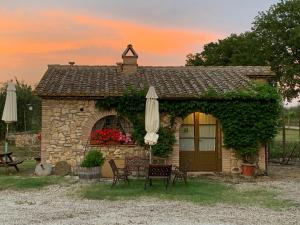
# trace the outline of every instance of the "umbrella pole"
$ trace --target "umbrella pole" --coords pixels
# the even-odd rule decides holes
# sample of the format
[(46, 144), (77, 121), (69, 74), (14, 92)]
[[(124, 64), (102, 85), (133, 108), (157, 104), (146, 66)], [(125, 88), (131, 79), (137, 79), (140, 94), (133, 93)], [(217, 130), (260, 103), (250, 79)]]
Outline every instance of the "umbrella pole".
[(150, 144), (150, 164), (152, 164), (152, 148), (151, 150), (152, 146)]
[[(6, 124), (7, 126), (6, 125), (6, 130), (5, 145), (5, 153), (9, 152), (8, 151), (8, 123)], [(5, 155), (5, 161), (7, 161), (7, 155)]]

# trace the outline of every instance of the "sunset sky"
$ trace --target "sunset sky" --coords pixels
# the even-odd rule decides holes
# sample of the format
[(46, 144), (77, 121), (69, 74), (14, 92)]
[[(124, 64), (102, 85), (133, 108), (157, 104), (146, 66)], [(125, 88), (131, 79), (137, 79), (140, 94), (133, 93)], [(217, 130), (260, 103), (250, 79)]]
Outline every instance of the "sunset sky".
[(78, 64), (99, 65), (112, 65), (121, 60), (121, 55), (128, 43), (132, 43), (139, 56), (139, 65), (184, 65), (186, 54), (202, 51), (203, 44), (223, 38), (232, 33), (240, 33), (251, 29), (251, 23), (258, 12), (266, 10), (279, 0), (162, 0), (151, 0), (146, 1), (138, 0), (56, 0), (47, 1), (35, 0), (1, 0), (0, 9), (0, 83), (16, 77), (28, 83), (37, 84), (49, 64), (66, 64), (70, 61), (74, 61)]

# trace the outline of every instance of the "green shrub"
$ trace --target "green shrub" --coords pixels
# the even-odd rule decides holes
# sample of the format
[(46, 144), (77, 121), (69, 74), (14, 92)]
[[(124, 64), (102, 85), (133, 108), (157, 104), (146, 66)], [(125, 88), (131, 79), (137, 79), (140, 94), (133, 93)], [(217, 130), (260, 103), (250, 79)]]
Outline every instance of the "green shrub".
[(83, 162), (81, 164), (82, 167), (88, 167), (86, 168), (101, 166), (104, 164), (105, 159), (100, 151), (94, 150), (90, 150), (84, 158)]
[(241, 159), (244, 163), (255, 163), (257, 161), (258, 155), (258, 151), (257, 147), (245, 147), (243, 148), (238, 151), (236, 151), (236, 154), (237, 158)]
[(160, 128), (158, 133), (159, 135), (158, 141), (157, 144), (152, 147), (152, 151), (154, 156), (167, 157), (169, 154), (173, 149), (173, 145), (174, 145), (176, 141), (175, 137), (174, 132), (172, 129), (165, 127), (164, 128)]
[[(193, 112), (201, 112), (210, 114), (217, 118), (221, 123), (223, 134), (224, 146), (229, 149), (234, 149), (243, 158), (250, 157), (254, 157), (258, 152), (259, 145), (268, 143), (276, 135), (279, 124), (279, 117), (281, 110), (281, 99), (277, 89), (267, 84), (253, 84), (249, 88), (223, 93), (219, 93), (210, 89), (198, 99), (173, 100), (171, 99), (159, 99), (159, 107), (160, 113), (165, 113), (170, 115), (171, 126), (173, 127), (176, 117), (184, 118)], [(119, 113), (130, 120), (134, 128), (133, 137), (137, 144), (144, 146), (145, 126), (145, 101), (146, 91), (131, 88), (123, 96), (109, 97), (95, 101), (97, 109), (104, 109), (108, 110), (114, 108)], [(153, 149), (155, 155), (168, 155), (172, 149), (174, 142), (170, 139), (173, 139), (173, 135), (165, 135), (162, 132), (157, 144)]]

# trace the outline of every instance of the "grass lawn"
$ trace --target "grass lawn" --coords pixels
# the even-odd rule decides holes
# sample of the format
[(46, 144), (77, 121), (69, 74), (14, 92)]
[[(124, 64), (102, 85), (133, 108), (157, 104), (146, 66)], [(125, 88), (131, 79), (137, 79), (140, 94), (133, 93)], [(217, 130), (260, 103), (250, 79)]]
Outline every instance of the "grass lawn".
[(279, 131), (279, 132), (272, 143), (271, 144), (270, 153), (270, 157), (273, 159), (278, 159), (283, 157), (283, 155), (288, 156), (293, 152), (292, 158), (298, 158), (300, 157), (300, 153), (298, 145), (299, 145), (299, 131), (294, 129), (286, 129), (286, 145), (285, 154), (283, 154), (282, 135), (282, 131)]
[[(294, 129), (286, 129), (286, 140), (289, 141), (298, 141), (299, 139), (299, 131)], [(275, 141), (282, 141), (282, 130), (280, 130), (276, 136), (275, 139)]]
[(187, 187), (182, 183), (178, 182), (175, 186), (171, 186), (166, 191), (162, 181), (154, 181), (152, 187), (144, 190), (144, 180), (132, 180), (129, 185), (121, 183), (111, 189), (111, 184), (93, 184), (83, 188), (83, 198), (103, 200), (121, 200), (141, 198), (149, 197), (167, 200), (175, 200), (192, 202), (198, 204), (204, 204), (208, 205), (220, 203), (251, 205), (257, 205), (268, 208), (279, 209), (293, 206), (295, 205), (292, 201), (278, 199), (276, 191), (267, 191), (262, 189), (238, 191), (234, 186), (234, 185), (222, 182), (205, 179), (191, 179)]
[(31, 160), (27, 161), (24, 161), (22, 164), (18, 165), (20, 172), (18, 172), (13, 168), (9, 168), (9, 172), (7, 175), (5, 168), (1, 167), (0, 168), (0, 191), (9, 189), (10, 190), (19, 190), (28, 189), (41, 188), (49, 185), (58, 184), (67, 184), (71, 182), (71, 179), (68, 179), (64, 177), (56, 176), (38, 177), (33, 175), (33, 174), (35, 167), (35, 161)]

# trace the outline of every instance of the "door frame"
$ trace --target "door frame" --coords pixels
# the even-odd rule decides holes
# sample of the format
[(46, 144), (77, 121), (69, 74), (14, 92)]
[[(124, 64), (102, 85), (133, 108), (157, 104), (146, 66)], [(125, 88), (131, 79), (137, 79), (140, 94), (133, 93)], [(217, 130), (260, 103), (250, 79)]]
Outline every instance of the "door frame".
[[(198, 113), (202, 113), (201, 112), (193, 112), (194, 124), (194, 151), (181, 151), (180, 148), (180, 144), (179, 147), (179, 165), (181, 166), (185, 166), (185, 165), (188, 160), (192, 160), (190, 172), (191, 171), (195, 172), (200, 171), (222, 172), (222, 131), (220, 122), (217, 118), (213, 117), (216, 119), (216, 124), (215, 122), (216, 127), (215, 146), (215, 163), (218, 165), (215, 165), (215, 169), (211, 170), (201, 169), (195, 169), (195, 165), (193, 166), (194, 163), (198, 163), (194, 160), (200, 161), (200, 160), (196, 158), (200, 157), (199, 140), (200, 136), (199, 135), (199, 116), (194, 116)], [(204, 152), (206, 151), (202, 151), (202, 154), (209, 154), (210, 151)], [(180, 131), (178, 130), (179, 134), (178, 136), (180, 142)], [(183, 120), (182, 123), (179, 127), (179, 130), (183, 124), (184, 126)]]

